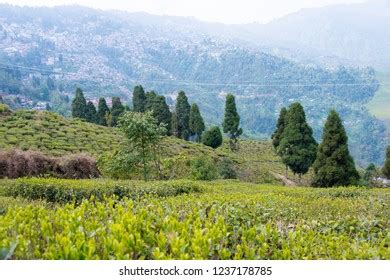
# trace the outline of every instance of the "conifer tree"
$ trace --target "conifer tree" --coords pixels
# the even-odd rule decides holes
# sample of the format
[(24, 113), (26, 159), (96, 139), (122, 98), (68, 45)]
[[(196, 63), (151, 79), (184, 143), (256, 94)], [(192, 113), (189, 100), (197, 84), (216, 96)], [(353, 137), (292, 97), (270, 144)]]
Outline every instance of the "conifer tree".
[(387, 149), (386, 158), (384, 166), (382, 170), (382, 172), (387, 179), (390, 179), (390, 146), (388, 146)]
[(202, 117), (200, 113), (199, 108), (195, 102), (191, 107), (190, 112), (189, 123), (190, 133), (195, 136), (197, 142), (200, 142), (202, 134), (205, 129), (205, 125)]
[(154, 100), (154, 105), (152, 111), (153, 111), (153, 115), (157, 121), (158, 124), (164, 124), (168, 135), (170, 135), (172, 119), (172, 114), (170, 111), (169, 107), (166, 102), (166, 100), (164, 96), (156, 96)]
[(133, 111), (138, 112), (145, 112), (146, 101), (146, 97), (145, 92), (142, 86), (140, 85), (139, 85), (135, 87), (133, 91)]
[(87, 122), (94, 123), (98, 122), (97, 121), (97, 113), (95, 105), (90, 101), (88, 101), (86, 111), (86, 118)]
[(107, 120), (107, 118), (110, 113), (109, 107), (107, 105), (105, 98), (100, 98), (99, 101), (98, 105), (97, 118), (97, 123), (103, 126), (107, 126), (108, 125)]
[(272, 143), (276, 151), (280, 143), (283, 133), (286, 123), (287, 108), (283, 107), (280, 112), (279, 117), (277, 123), (276, 129), (272, 136)]
[(348, 145), (348, 138), (341, 119), (336, 111), (332, 110), (329, 114), (323, 132), (322, 141), (318, 149), (317, 157), (313, 165), (315, 175), (312, 182), (313, 186), (320, 187), (346, 186), (356, 184), (359, 179), (359, 175), (355, 167), (354, 161), (349, 152)]
[(237, 150), (237, 145), (238, 137), (243, 133), (242, 128), (239, 128), (240, 118), (236, 108), (235, 99), (233, 95), (229, 94), (228, 94), (226, 98), (225, 111), (223, 126), (223, 132), (228, 134), (230, 139), (230, 147), (232, 151)]
[(178, 130), (177, 115), (175, 111), (173, 112), (172, 112), (171, 129), (170, 134), (176, 137), (178, 137)]
[(190, 135), (189, 123), (190, 107), (188, 100), (185, 94), (185, 92), (181, 91), (180, 91), (177, 98), (176, 103), (176, 107), (177, 129), (177, 136), (182, 139), (187, 140), (189, 140), (188, 139)]
[(144, 105), (145, 112), (147, 111), (151, 111), (153, 110), (155, 106), (155, 102), (157, 97), (157, 93), (156, 95), (155, 91), (150, 91), (145, 94), (146, 97), (145, 102), (145, 107)]
[(213, 127), (212, 127), (203, 134), (202, 139), (202, 143), (207, 146), (211, 147), (215, 149), (222, 145), (223, 139), (221, 131), (219, 127), (215, 126)]
[(113, 127), (117, 126), (118, 121), (119, 117), (125, 110), (124, 106), (123, 106), (119, 97), (112, 97), (112, 101), (111, 116), (111, 126)]
[(73, 118), (77, 118), (86, 119), (86, 106), (87, 108), (86, 100), (81, 89), (79, 88), (77, 88), (75, 97), (72, 102), (72, 116)]
[(300, 103), (296, 102), (296, 103), (291, 104), (286, 115), (287, 123), (286, 121), (278, 148), (279, 153), (282, 157), (284, 163), (292, 170), (294, 174), (298, 174), (301, 179), (301, 174), (305, 174), (309, 169), (315, 160), (317, 151), (317, 144), (313, 136), (312, 128), (307, 124), (304, 109)]

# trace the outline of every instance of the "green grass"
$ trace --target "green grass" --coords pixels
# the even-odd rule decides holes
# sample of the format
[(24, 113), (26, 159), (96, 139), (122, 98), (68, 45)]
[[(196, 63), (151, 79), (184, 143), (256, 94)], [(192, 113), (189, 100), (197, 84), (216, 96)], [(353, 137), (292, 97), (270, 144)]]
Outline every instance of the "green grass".
[(367, 106), (370, 112), (375, 116), (383, 120), (390, 119), (390, 73), (378, 73), (378, 80), (380, 81), (381, 85), (377, 93), (376, 93), (374, 97)]
[[(136, 200), (108, 198), (100, 202), (94, 199), (85, 200), (80, 204), (46, 204), (38, 200), (0, 199), (0, 251), (6, 252), (16, 244), (11, 259), (389, 259), (390, 225), (390, 189), (346, 188), (320, 189), (299, 187), (293, 188), (271, 185), (261, 185), (231, 181), (216, 181), (206, 183), (193, 182), (201, 185), (203, 191), (194, 193), (162, 197), (152, 195), (138, 198)], [(85, 188), (94, 187), (96, 180), (82, 180), (71, 183), (66, 180), (65, 184), (79, 184)], [(0, 185), (9, 184), (9, 181), (0, 181)], [(142, 184), (134, 181), (128, 185)]]

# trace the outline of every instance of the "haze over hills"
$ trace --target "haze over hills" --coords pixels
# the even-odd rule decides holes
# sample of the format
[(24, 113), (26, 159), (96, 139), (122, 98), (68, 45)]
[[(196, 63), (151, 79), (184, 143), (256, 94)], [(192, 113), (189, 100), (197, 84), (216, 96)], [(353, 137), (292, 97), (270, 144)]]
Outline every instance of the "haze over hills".
[[(296, 100), (303, 103), (316, 136), (320, 138), (323, 123), (330, 108), (336, 108), (342, 115), (349, 133), (352, 153), (362, 166), (371, 162), (382, 163), (386, 142), (385, 130), (382, 123), (369, 114), (365, 107), (379, 87), (373, 68), (326, 67), (326, 64), (314, 63), (299, 59), (300, 51), (294, 51), (295, 43), (282, 44), (286, 52), (282, 53), (273, 39), (258, 39), (265, 34), (248, 25), (234, 26), (201, 22), (188, 18), (156, 16), (139, 13), (132, 14), (115, 11), (101, 11), (75, 6), (68, 6), (52, 8), (24, 8), (0, 5), (0, 91), (5, 101), (14, 107), (42, 107), (47, 103), (56, 111), (66, 114), (76, 86), (81, 86), (89, 99), (95, 100), (100, 96), (121, 96), (125, 101), (130, 102), (132, 88), (137, 84), (143, 84), (148, 91), (153, 89), (166, 96), (172, 106), (177, 90), (185, 90), (191, 102), (197, 102), (208, 124), (221, 124), (225, 93), (235, 93), (246, 136), (269, 137), (274, 128), (280, 108)], [(276, 47), (263, 47), (274, 43)], [(249, 35), (250, 30), (257, 32)]]

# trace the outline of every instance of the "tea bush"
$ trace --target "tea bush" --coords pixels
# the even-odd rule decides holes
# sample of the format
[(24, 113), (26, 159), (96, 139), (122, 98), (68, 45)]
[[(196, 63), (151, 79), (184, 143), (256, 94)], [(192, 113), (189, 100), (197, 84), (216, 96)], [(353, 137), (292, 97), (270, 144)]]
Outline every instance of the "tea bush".
[[(10, 259), (390, 259), (390, 227), (390, 189), (335, 188), (330, 195), (323, 195), (329, 190), (317, 190), (310, 188), (290, 188), (274, 186), (263, 186), (225, 181), (216, 181), (201, 184), (202, 192), (160, 197), (152, 195), (141, 196), (138, 200), (110, 198), (99, 199), (91, 197), (78, 205), (73, 203), (53, 205), (34, 204), (7, 206), (6, 214), (0, 215), (0, 251)], [(82, 185), (86, 189), (100, 185), (106, 187), (121, 184), (142, 187), (142, 182), (86, 180), (58, 180), (45, 182), (65, 189)], [(171, 182), (179, 187), (182, 183), (200, 185), (189, 181)], [(152, 183), (165, 189), (162, 185), (172, 183), (168, 181)], [(15, 181), (0, 181), (0, 185), (15, 184)], [(141, 189), (150, 184), (146, 183)]]
[(85, 199), (95, 198), (97, 200), (102, 200), (106, 197), (115, 196), (120, 199), (126, 197), (134, 199), (139, 198), (145, 195), (154, 195), (162, 197), (167, 196), (174, 196), (185, 193), (198, 192), (202, 190), (201, 186), (195, 183), (187, 181), (178, 181), (156, 182), (144, 183), (132, 181), (85, 180), (42, 179), (20, 179), (13, 181), (9, 181), (2, 187), (3, 196), (20, 197), (32, 200), (42, 200), (54, 203), (61, 203), (74, 202), (78, 204)]

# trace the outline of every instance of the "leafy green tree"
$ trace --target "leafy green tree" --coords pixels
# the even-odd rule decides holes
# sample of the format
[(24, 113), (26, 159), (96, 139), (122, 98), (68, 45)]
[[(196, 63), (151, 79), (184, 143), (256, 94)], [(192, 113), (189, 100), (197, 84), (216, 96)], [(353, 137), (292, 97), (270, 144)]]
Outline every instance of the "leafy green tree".
[(390, 179), (390, 146), (388, 146), (387, 149), (386, 158), (384, 166), (382, 170), (382, 172), (386, 178)]
[(205, 125), (202, 117), (199, 110), (199, 107), (195, 103), (191, 105), (189, 120), (189, 125), (190, 133), (196, 137), (196, 141), (199, 142), (201, 141), (201, 137), (203, 132), (205, 129)]
[(91, 123), (97, 123), (97, 113), (95, 105), (90, 101), (88, 101), (86, 111), (86, 120)]
[(276, 151), (280, 143), (283, 133), (286, 123), (287, 108), (283, 107), (280, 112), (279, 117), (277, 123), (276, 129), (272, 136), (272, 143)]
[(150, 162), (154, 161), (158, 173), (161, 174), (160, 166), (158, 157), (159, 147), (158, 146), (164, 134), (166, 134), (166, 129), (163, 124), (158, 125), (157, 120), (153, 117), (151, 112), (142, 113), (138, 112), (125, 112), (119, 119), (118, 126), (124, 133), (128, 139), (133, 151), (138, 154), (143, 166), (143, 175), (145, 182), (148, 178)]
[(77, 88), (75, 97), (72, 102), (72, 117), (75, 118), (86, 119), (86, 106), (87, 108), (86, 100), (81, 89), (79, 88)]
[(223, 126), (223, 132), (228, 134), (230, 139), (230, 147), (232, 151), (237, 150), (237, 144), (238, 138), (243, 132), (242, 128), (239, 128), (240, 118), (240, 117), (237, 111), (234, 95), (228, 94), (226, 98), (225, 108), (225, 112)]
[(145, 92), (142, 86), (140, 85), (139, 85), (135, 87), (133, 91), (133, 110), (136, 112), (145, 112), (146, 101), (146, 97)]
[(187, 98), (184, 91), (180, 91), (177, 98), (176, 103), (176, 107), (177, 129), (177, 136), (182, 139), (187, 140), (189, 140), (188, 139), (190, 135), (189, 120), (190, 112), (190, 106)]
[(213, 126), (215, 127), (212, 127), (203, 134), (202, 139), (202, 143), (207, 146), (211, 147), (215, 149), (222, 145), (223, 139), (221, 131), (218, 126)]
[(107, 118), (110, 113), (110, 111), (105, 99), (103, 97), (99, 99), (97, 115), (97, 122), (99, 125), (106, 126), (108, 125), (107, 120)]
[(319, 147), (316, 160), (313, 165), (315, 175), (312, 182), (313, 186), (320, 187), (346, 186), (356, 184), (359, 179), (359, 175), (355, 167), (354, 161), (349, 152), (348, 145), (348, 138), (341, 119), (336, 111), (332, 110), (329, 114), (323, 132), (322, 141)]
[(111, 116), (111, 126), (113, 127), (117, 126), (118, 119), (119, 117), (125, 110), (124, 106), (123, 106), (119, 97), (112, 97), (112, 101)]
[(287, 121), (284, 128), (278, 148), (279, 153), (282, 157), (284, 163), (292, 170), (294, 174), (299, 174), (299, 177), (307, 172), (315, 160), (318, 146), (313, 136), (313, 132), (310, 126), (307, 124), (304, 109), (300, 103), (296, 102), (296, 103), (291, 104), (285, 117)]

